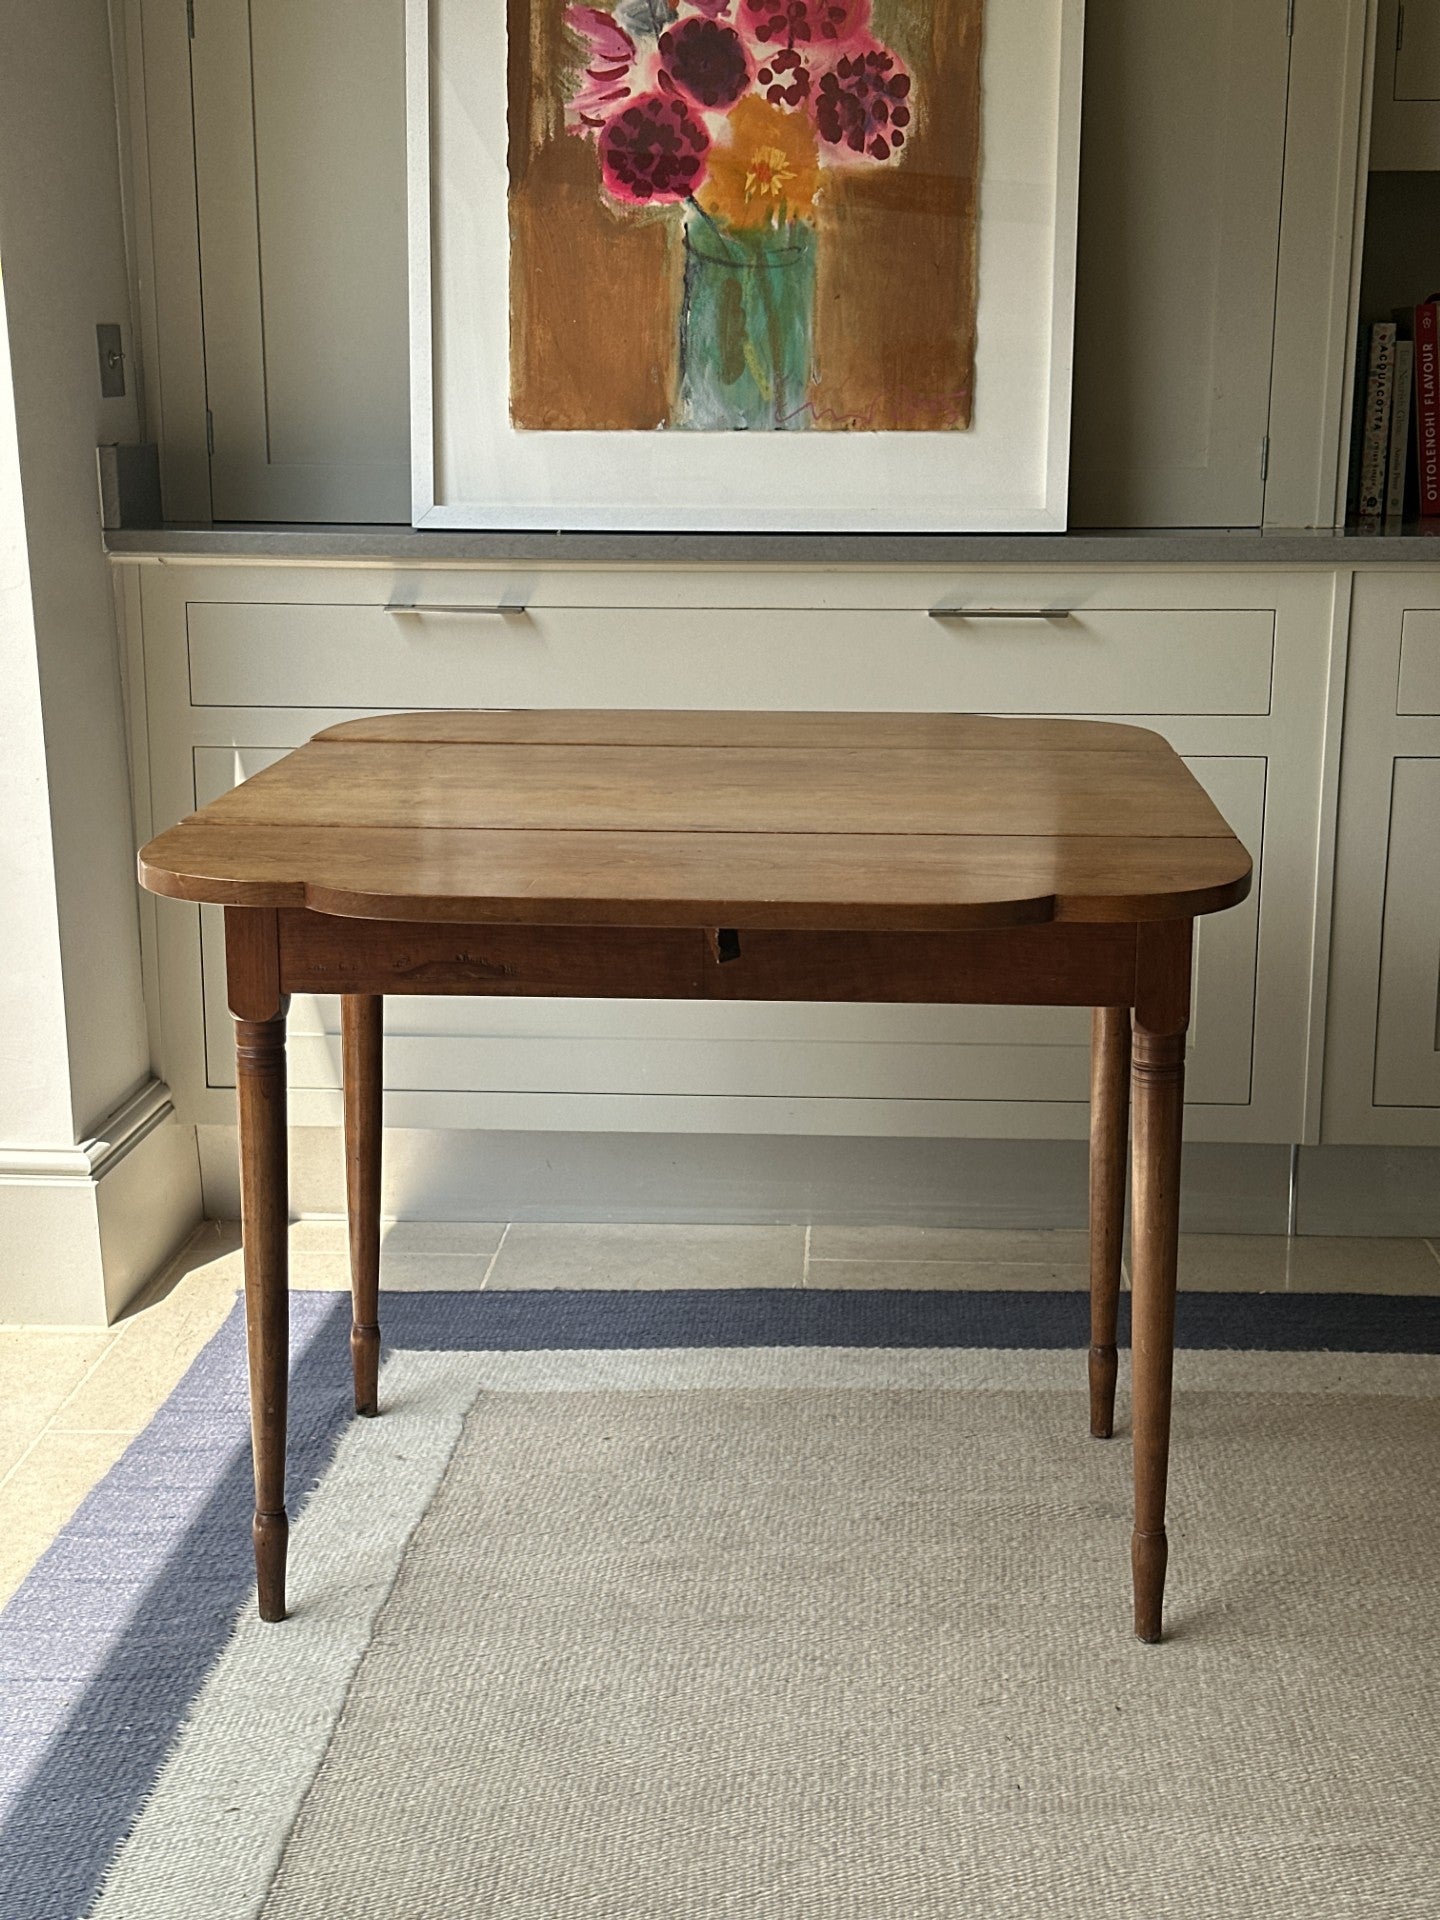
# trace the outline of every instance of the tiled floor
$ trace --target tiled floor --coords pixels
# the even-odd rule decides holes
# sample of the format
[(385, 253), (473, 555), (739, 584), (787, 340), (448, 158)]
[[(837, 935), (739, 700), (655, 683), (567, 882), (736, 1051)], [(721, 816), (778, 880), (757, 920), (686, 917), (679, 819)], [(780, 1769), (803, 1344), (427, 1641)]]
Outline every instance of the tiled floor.
[[(383, 1283), (395, 1289), (740, 1287), (1084, 1289), (1086, 1282), (1086, 1236), (1080, 1232), (1013, 1232), (881, 1227), (703, 1227), (539, 1224), (447, 1225), (395, 1223), (385, 1229)], [(86, 1494), (141, 1429), (230, 1310), (241, 1279), (236, 1227), (212, 1222), (116, 1327), (104, 1332), (0, 1327), (0, 1604)], [(1195, 1288), (1253, 1291), (1343, 1291), (1440, 1295), (1440, 1245), (1421, 1240), (1302, 1239), (1189, 1236), (1181, 1241), (1181, 1285)], [(296, 1287), (343, 1288), (348, 1284), (344, 1223), (312, 1220), (291, 1229), (291, 1279)]]

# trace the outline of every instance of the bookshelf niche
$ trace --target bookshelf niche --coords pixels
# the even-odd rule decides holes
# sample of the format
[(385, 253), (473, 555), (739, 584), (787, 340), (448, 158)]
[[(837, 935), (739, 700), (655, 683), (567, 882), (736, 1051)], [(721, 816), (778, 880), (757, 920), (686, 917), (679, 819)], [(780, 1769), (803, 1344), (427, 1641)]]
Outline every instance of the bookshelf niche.
[(1440, 534), (1440, 309), (1426, 306), (1432, 296), (1440, 296), (1440, 170), (1373, 171), (1369, 178), (1361, 278), (1354, 421), (1346, 520), (1360, 532), (1385, 535)]

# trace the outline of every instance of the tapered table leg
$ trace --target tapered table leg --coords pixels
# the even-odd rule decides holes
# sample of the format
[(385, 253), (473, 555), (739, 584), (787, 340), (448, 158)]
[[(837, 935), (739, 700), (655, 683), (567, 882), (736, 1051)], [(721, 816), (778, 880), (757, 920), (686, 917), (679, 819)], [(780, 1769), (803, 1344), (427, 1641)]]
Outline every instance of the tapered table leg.
[(378, 1413), (378, 1374), (381, 1346), (379, 1319), (380, 1195), (382, 1132), (382, 998), (377, 995), (346, 995), (342, 997), (342, 1037), (347, 1194), (353, 1306), (351, 1344), (356, 1412), (370, 1417)]
[(1135, 1524), (1132, 1542), (1135, 1633), (1143, 1642), (1155, 1643), (1162, 1637), (1162, 1603), (1168, 1556), (1165, 1516), (1171, 1412), (1185, 1046), (1189, 1009), (1192, 925), (1185, 921), (1141, 929), (1133, 1051), (1132, 1400), (1134, 1438)]
[(1089, 1358), (1090, 1430), (1093, 1437), (1108, 1439), (1112, 1436), (1117, 1372), (1116, 1336), (1124, 1230), (1131, 1052), (1131, 1013), (1127, 1008), (1095, 1008), (1092, 1018), (1092, 1045), (1089, 1188), (1091, 1335)]
[(281, 992), (277, 917), (271, 910), (228, 908), (226, 914), (228, 1000), (236, 1025), (242, 1229), (255, 1495), (253, 1531), (260, 1616), (265, 1621), (284, 1620), (288, 1522), (285, 1505), (285, 1468), (288, 1383), (288, 1164), (285, 1025), (288, 1001)]
[(260, 1614), (265, 1621), (284, 1620), (288, 1522), (285, 1505), (285, 1464), (288, 1373), (288, 1224), (285, 1026), (283, 1017), (265, 1021), (236, 1020), (243, 1248), (255, 1495), (253, 1530)]

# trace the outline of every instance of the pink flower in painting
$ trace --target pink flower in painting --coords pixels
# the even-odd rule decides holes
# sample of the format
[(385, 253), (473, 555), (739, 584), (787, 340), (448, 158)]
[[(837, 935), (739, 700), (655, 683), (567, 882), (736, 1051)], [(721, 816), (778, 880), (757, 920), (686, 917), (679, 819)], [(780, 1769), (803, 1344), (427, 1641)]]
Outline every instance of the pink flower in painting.
[(740, 10), (745, 23), (761, 46), (773, 46), (793, 51), (796, 47), (835, 45), (849, 40), (868, 26), (871, 0), (740, 0)]
[(585, 46), (582, 83), (567, 105), (567, 117), (582, 133), (597, 133), (609, 114), (630, 97), (634, 87), (638, 47), (612, 15), (597, 8), (577, 5), (567, 8), (564, 22)]
[(689, 16), (660, 35), (659, 48), (663, 73), (697, 104), (708, 110), (724, 110), (733, 105), (750, 86), (752, 77), (750, 60), (741, 38), (734, 28), (718, 21)]
[(820, 138), (828, 144), (877, 161), (889, 160), (904, 145), (911, 118), (911, 78), (895, 54), (878, 43), (867, 41), (839, 52), (820, 78), (812, 105)]
[(804, 107), (811, 97), (813, 82), (810, 66), (802, 55), (793, 49), (782, 48), (763, 58), (757, 66), (756, 83), (767, 102), (778, 107), (796, 109)]
[(590, 5), (564, 5), (575, 73), (566, 124), (598, 141), (603, 185), (612, 198), (632, 207), (683, 202), (706, 180), (712, 138), (724, 144), (730, 117), (752, 101), (801, 122), (819, 138), (831, 165), (891, 161), (904, 147), (913, 116), (912, 79), (897, 55), (870, 35), (871, 0), (615, 0), (613, 11)]
[(676, 95), (653, 92), (630, 101), (607, 121), (599, 136), (600, 165), (605, 186), (614, 198), (629, 205), (648, 205), (687, 200), (704, 179), (710, 140), (704, 125), (686, 101)]

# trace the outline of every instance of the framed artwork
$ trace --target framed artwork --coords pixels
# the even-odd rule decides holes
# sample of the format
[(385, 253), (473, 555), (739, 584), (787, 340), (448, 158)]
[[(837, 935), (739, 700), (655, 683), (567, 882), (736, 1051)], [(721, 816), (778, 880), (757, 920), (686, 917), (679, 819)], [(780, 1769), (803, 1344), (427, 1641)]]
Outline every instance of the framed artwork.
[(1082, 0), (421, 0), (409, 0), (414, 523), (424, 527), (500, 529), (921, 532), (1058, 530), (1065, 527), (1081, 65)]

